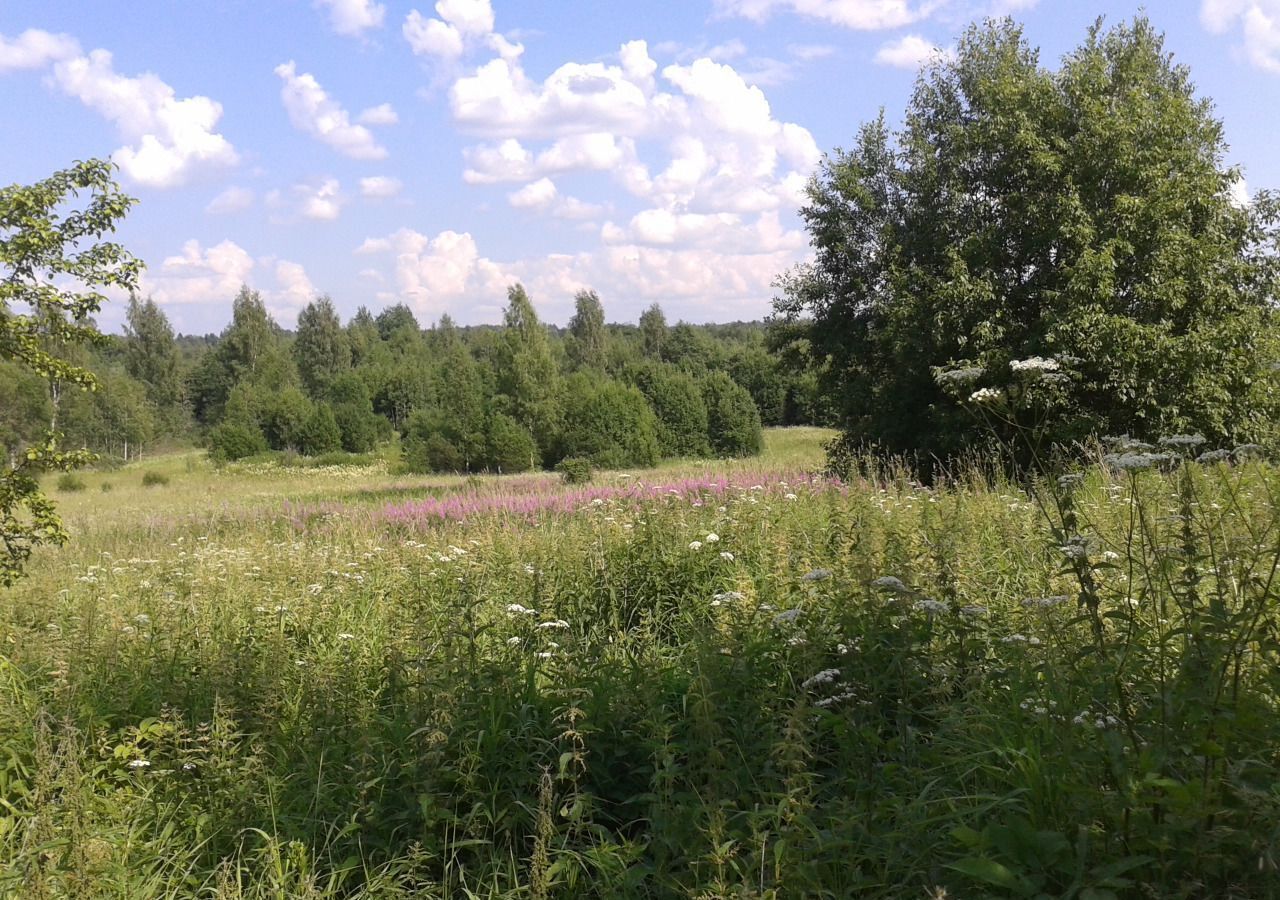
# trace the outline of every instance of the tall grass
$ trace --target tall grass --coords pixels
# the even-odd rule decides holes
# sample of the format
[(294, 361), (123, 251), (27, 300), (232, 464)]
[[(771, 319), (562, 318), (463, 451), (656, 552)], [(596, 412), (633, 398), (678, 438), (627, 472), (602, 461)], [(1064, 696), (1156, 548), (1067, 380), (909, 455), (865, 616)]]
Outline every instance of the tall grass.
[[(1280, 836), (1276, 575), (1280, 560), (1279, 474), (1264, 462), (1114, 474), (1095, 468), (1083, 480), (1021, 486), (976, 476), (927, 490), (904, 477), (839, 483), (782, 476), (749, 481), (726, 467), (722, 487), (577, 496), (553, 478), (524, 484), (577, 498), (532, 517), (484, 508), (458, 519), (383, 515), (397, 480), (380, 473), (322, 475), (291, 492), (288, 473), (187, 473), (142, 510), (110, 523), (94, 504), (115, 506), (131, 487), (70, 497), (86, 530), (68, 551), (41, 557), (31, 579), (0, 598), (0, 889), (16, 896), (320, 897), (1273, 896)], [(187, 505), (215, 477), (221, 495), (261, 495), (201, 516)], [(646, 484), (684, 485), (692, 472), (635, 473)], [(460, 479), (414, 484), (441, 494), (479, 490)], [(298, 516), (301, 501), (325, 505), (321, 514)]]

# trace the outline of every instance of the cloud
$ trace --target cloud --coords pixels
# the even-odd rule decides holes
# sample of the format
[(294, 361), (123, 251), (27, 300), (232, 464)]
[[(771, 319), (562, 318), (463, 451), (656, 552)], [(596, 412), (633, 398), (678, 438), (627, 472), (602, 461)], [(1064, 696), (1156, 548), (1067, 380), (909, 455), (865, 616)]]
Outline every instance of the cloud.
[(468, 165), (463, 174), (464, 181), (473, 184), (487, 184), (501, 182), (526, 181), (541, 175), (550, 175), (573, 171), (610, 171), (621, 165), (635, 162), (635, 142), (626, 138), (619, 139), (609, 132), (593, 132), (561, 138), (535, 157), (513, 137), (493, 145), (481, 145), (463, 150)]
[(856, 30), (880, 30), (901, 27), (923, 19), (941, 4), (940, 0), (919, 4), (913, 7), (909, 0), (714, 0), (715, 9), (722, 15), (741, 17), (757, 22), (763, 22), (777, 12), (786, 12)]
[(1233, 206), (1242, 209), (1246, 209), (1251, 206), (1252, 201), (1250, 192), (1246, 181), (1243, 176), (1237, 176), (1231, 183), (1228, 189), (1230, 201)]
[(385, 7), (370, 0), (314, 0), (314, 6), (319, 9), (328, 8), (330, 26), (333, 31), (341, 35), (357, 37), (362, 36), (366, 30), (381, 27), (385, 16)]
[(38, 29), (28, 29), (12, 40), (0, 34), (0, 72), (27, 69), (42, 69), (51, 63), (81, 55), (80, 44), (72, 37), (66, 34), (55, 34)]
[(172, 87), (151, 73), (129, 78), (114, 71), (112, 54), (98, 48), (85, 56), (68, 57), (55, 63), (52, 78), (60, 89), (111, 121), (128, 143), (115, 151), (112, 157), (127, 177), (140, 184), (161, 189), (185, 183), (197, 169), (208, 166), (230, 166), (238, 162), (238, 155), (228, 140), (214, 130), (223, 112), (220, 104), (204, 95), (178, 99)]
[(362, 111), (357, 118), (358, 122), (366, 125), (379, 126), (398, 124), (399, 118), (397, 113), (390, 103), (384, 103), (377, 106), (368, 108)]
[(434, 5), (438, 18), (427, 18), (415, 9), (408, 14), (402, 27), (402, 33), (415, 55), (433, 57), (446, 62), (459, 59), (469, 47), (484, 43), (498, 50), (520, 52), (517, 48), (494, 34), (494, 15), (489, 0), (440, 0)]
[(359, 183), (361, 195), (368, 198), (389, 198), (397, 196), (403, 188), (403, 183), (398, 179), (386, 176), (372, 176), (361, 178)]
[(1223, 34), (1239, 26), (1243, 39), (1241, 50), (1245, 59), (1256, 68), (1275, 74), (1280, 74), (1280, 0), (1203, 0), (1200, 15), (1203, 25), (1214, 34)]
[(393, 259), (396, 293), (387, 295), (385, 300), (406, 302), (420, 314), (435, 316), (456, 307), (455, 301), (473, 301), (481, 306), (498, 302), (504, 295), (506, 286), (515, 279), (491, 261), (480, 256), (475, 240), (469, 233), (446, 230), (433, 237), (405, 228), (383, 238), (368, 238), (355, 252), (362, 255), (390, 255)]
[(165, 258), (159, 266), (153, 266), (144, 272), (140, 286), (143, 293), (151, 296), (163, 306), (187, 307), (205, 305), (227, 309), (243, 284), (260, 290), (269, 310), (282, 324), (289, 325), (298, 311), (315, 297), (316, 291), (303, 266), (297, 263), (272, 257), (254, 258), (247, 250), (229, 239), (205, 248), (198, 240), (192, 239), (184, 243), (179, 253)]
[(518, 209), (546, 209), (556, 200), (558, 192), (555, 184), (548, 178), (544, 177), (531, 183), (517, 191), (508, 195), (508, 200), (511, 206)]
[(874, 63), (904, 69), (915, 70), (935, 59), (944, 60), (953, 58), (955, 54), (954, 50), (941, 48), (918, 35), (908, 34), (897, 40), (884, 43), (875, 54)]
[(275, 72), (283, 82), (281, 97), (292, 124), (299, 130), (309, 134), (343, 155), (356, 159), (374, 160), (387, 158), (387, 151), (377, 143), (370, 131), (362, 125), (351, 123), (347, 111), (331, 98), (311, 74), (297, 74), (295, 62), (291, 61), (276, 67)]
[(293, 191), (298, 201), (299, 212), (306, 218), (321, 221), (332, 221), (338, 218), (345, 201), (341, 194), (339, 180), (332, 178), (326, 178), (317, 185), (299, 184), (294, 186)]
[(206, 206), (205, 211), (211, 214), (230, 214), (245, 210), (252, 206), (255, 198), (254, 192), (249, 189), (237, 186), (231, 186), (219, 194)]

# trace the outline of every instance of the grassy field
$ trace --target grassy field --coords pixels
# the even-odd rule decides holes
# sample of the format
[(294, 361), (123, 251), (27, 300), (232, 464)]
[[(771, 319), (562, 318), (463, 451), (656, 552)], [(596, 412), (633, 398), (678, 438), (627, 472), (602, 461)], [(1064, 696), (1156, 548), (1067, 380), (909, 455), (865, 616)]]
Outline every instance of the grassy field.
[(83, 476), (83, 490), (57, 494), (74, 543), (37, 556), (29, 579), (0, 595), (0, 892), (13, 897), (1266, 897), (1280, 894), (1280, 587), (1280, 474), (1261, 461), (1190, 464), (1170, 472), (1085, 470), (1081, 477), (1024, 486), (966, 478), (927, 489), (897, 475), (845, 483), (820, 478), (822, 431), (773, 430), (762, 459), (607, 474), (572, 488), (547, 475), (471, 479), (390, 476), (385, 466), (290, 469), (260, 463), (214, 469), (196, 452)]

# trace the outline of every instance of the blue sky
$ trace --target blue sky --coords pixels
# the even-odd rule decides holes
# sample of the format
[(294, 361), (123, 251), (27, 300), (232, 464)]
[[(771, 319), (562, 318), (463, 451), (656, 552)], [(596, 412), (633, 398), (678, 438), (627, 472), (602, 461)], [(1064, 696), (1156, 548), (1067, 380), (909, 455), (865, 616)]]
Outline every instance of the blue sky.
[[(776, 275), (805, 258), (808, 244), (796, 214), (801, 188), (822, 153), (850, 141), (858, 126), (882, 108), (898, 119), (922, 60), (949, 47), (968, 22), (986, 15), (1011, 13), (1050, 65), (1079, 43), (1096, 16), (1119, 22), (1140, 10), (1137, 3), (1015, 0), (686, 0), (674, 3), (343, 0), (129, 0), (4, 0), (0, 19), (0, 181), (27, 183), (83, 157), (112, 156), (126, 189), (140, 201), (120, 230), (120, 239), (149, 265), (143, 285), (187, 334), (219, 331), (241, 282), (260, 290), (279, 321), (288, 327), (312, 296), (327, 292), (344, 314), (405, 301), (425, 324), (447, 312), (462, 323), (499, 322), (507, 284), (522, 280), (545, 320), (564, 324), (581, 287), (598, 291), (611, 321), (634, 321), (649, 303), (661, 302), (669, 320), (726, 321), (767, 315)], [(1149, 15), (1225, 123), (1231, 162), (1242, 166), (1249, 190), (1280, 185), (1275, 123), (1280, 121), (1280, 0), (1175, 0), (1145, 4)], [(114, 302), (100, 316), (104, 329), (119, 329), (122, 305)]]

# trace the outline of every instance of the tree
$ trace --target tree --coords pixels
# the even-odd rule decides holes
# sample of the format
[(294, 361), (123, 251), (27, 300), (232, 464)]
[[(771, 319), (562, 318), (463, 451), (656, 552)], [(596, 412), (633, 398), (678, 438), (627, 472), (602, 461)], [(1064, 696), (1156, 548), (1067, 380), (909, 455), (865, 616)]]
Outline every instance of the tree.
[(710, 455), (707, 407), (700, 387), (692, 376), (670, 364), (647, 361), (630, 372), (631, 379), (645, 396), (657, 416), (657, 436), (660, 454), (664, 456), (687, 457), (704, 457)]
[(376, 327), (382, 340), (389, 341), (399, 332), (410, 331), (416, 335), (420, 332), (419, 324), (411, 309), (406, 304), (396, 304), (386, 308), (378, 314), (375, 320)]
[(662, 352), (667, 334), (667, 325), (665, 316), (659, 304), (654, 303), (643, 312), (639, 319), (639, 328), (641, 333), (642, 349), (644, 356), (654, 359), (662, 358)]
[(557, 442), (556, 461), (568, 457), (583, 457), (602, 468), (618, 468), (655, 465), (659, 456), (658, 421), (641, 391), (584, 371), (571, 376), (566, 383), (563, 427)]
[(607, 337), (603, 307), (595, 291), (585, 290), (578, 292), (575, 298), (575, 313), (569, 322), (569, 334), (566, 341), (566, 349), (572, 370), (591, 369), (603, 370), (605, 366)]
[[(979, 437), (984, 416), (1006, 442), (1037, 429), (1059, 444), (1098, 432), (1149, 437), (1198, 430), (1214, 441), (1248, 440), (1274, 412), (1277, 394), (1259, 343), (1273, 326), (1267, 302), (1274, 294), (1275, 202), (1265, 193), (1244, 211), (1229, 200), (1237, 171), (1223, 165), (1223, 129), (1147, 21), (1142, 18), (1107, 31), (1097, 24), (1056, 73), (1047, 71), (1010, 20), (970, 28), (952, 59), (937, 59), (918, 80), (900, 132), (891, 135), (882, 117), (863, 126), (853, 149), (825, 159), (803, 211), (816, 259), (783, 278), (778, 314), (792, 324), (810, 320), (807, 333), (849, 441), (874, 441), (889, 450), (952, 454)], [(975, 410), (968, 398), (993, 399), (994, 406)], [(1024, 366), (1038, 358), (1039, 375)]]
[(498, 393), (505, 397), (506, 412), (533, 434), (543, 450), (547, 449), (558, 422), (557, 396), (558, 374), (546, 327), (541, 322), (524, 288), (519, 283), (508, 290), (509, 305), (504, 314), (504, 327), (495, 360)]
[(297, 331), (293, 346), (293, 350), (303, 387), (313, 399), (324, 395), (333, 380), (351, 368), (351, 348), (331, 299), (324, 295), (307, 305), (299, 315)]
[(280, 354), (280, 330), (269, 314), (259, 293), (246, 286), (242, 286), (233, 302), (232, 321), (223, 332), (215, 348), (204, 356), (192, 374), (189, 386), (194, 413), (199, 421), (209, 425), (221, 418), (224, 406), (232, 390), (238, 383), (261, 379), (272, 381), (296, 381), (296, 375), (289, 371), (289, 364)]
[(714, 453), (723, 457), (743, 457), (759, 453), (763, 445), (763, 437), (759, 412), (747, 391), (736, 383), (724, 372), (713, 372), (702, 382), (708, 418), (708, 439)]
[[(63, 381), (89, 390), (96, 384), (91, 373), (54, 352), (51, 348), (95, 341), (99, 335), (92, 319), (106, 299), (100, 288), (136, 289), (141, 266), (120, 244), (101, 240), (135, 203), (113, 183), (111, 163), (91, 159), (74, 165), (30, 186), (11, 185), (0, 190), (0, 362), (8, 361), (56, 386)], [(87, 454), (61, 451), (56, 430), (56, 389), (50, 424), (44, 435), (26, 446), (11, 463), (0, 469), (0, 584), (10, 584), (19, 577), (34, 547), (44, 543), (62, 544), (68, 535), (48, 497), (41, 490), (35, 476), (42, 471), (71, 468), (87, 460)], [(83, 208), (68, 208), (83, 192), (89, 193)]]
[(125, 336), (125, 368), (129, 375), (143, 385), (147, 398), (169, 430), (176, 430), (179, 423), (179, 407), (182, 401), (182, 383), (179, 375), (177, 347), (173, 330), (165, 313), (151, 297), (142, 300), (131, 294), (126, 315)]

